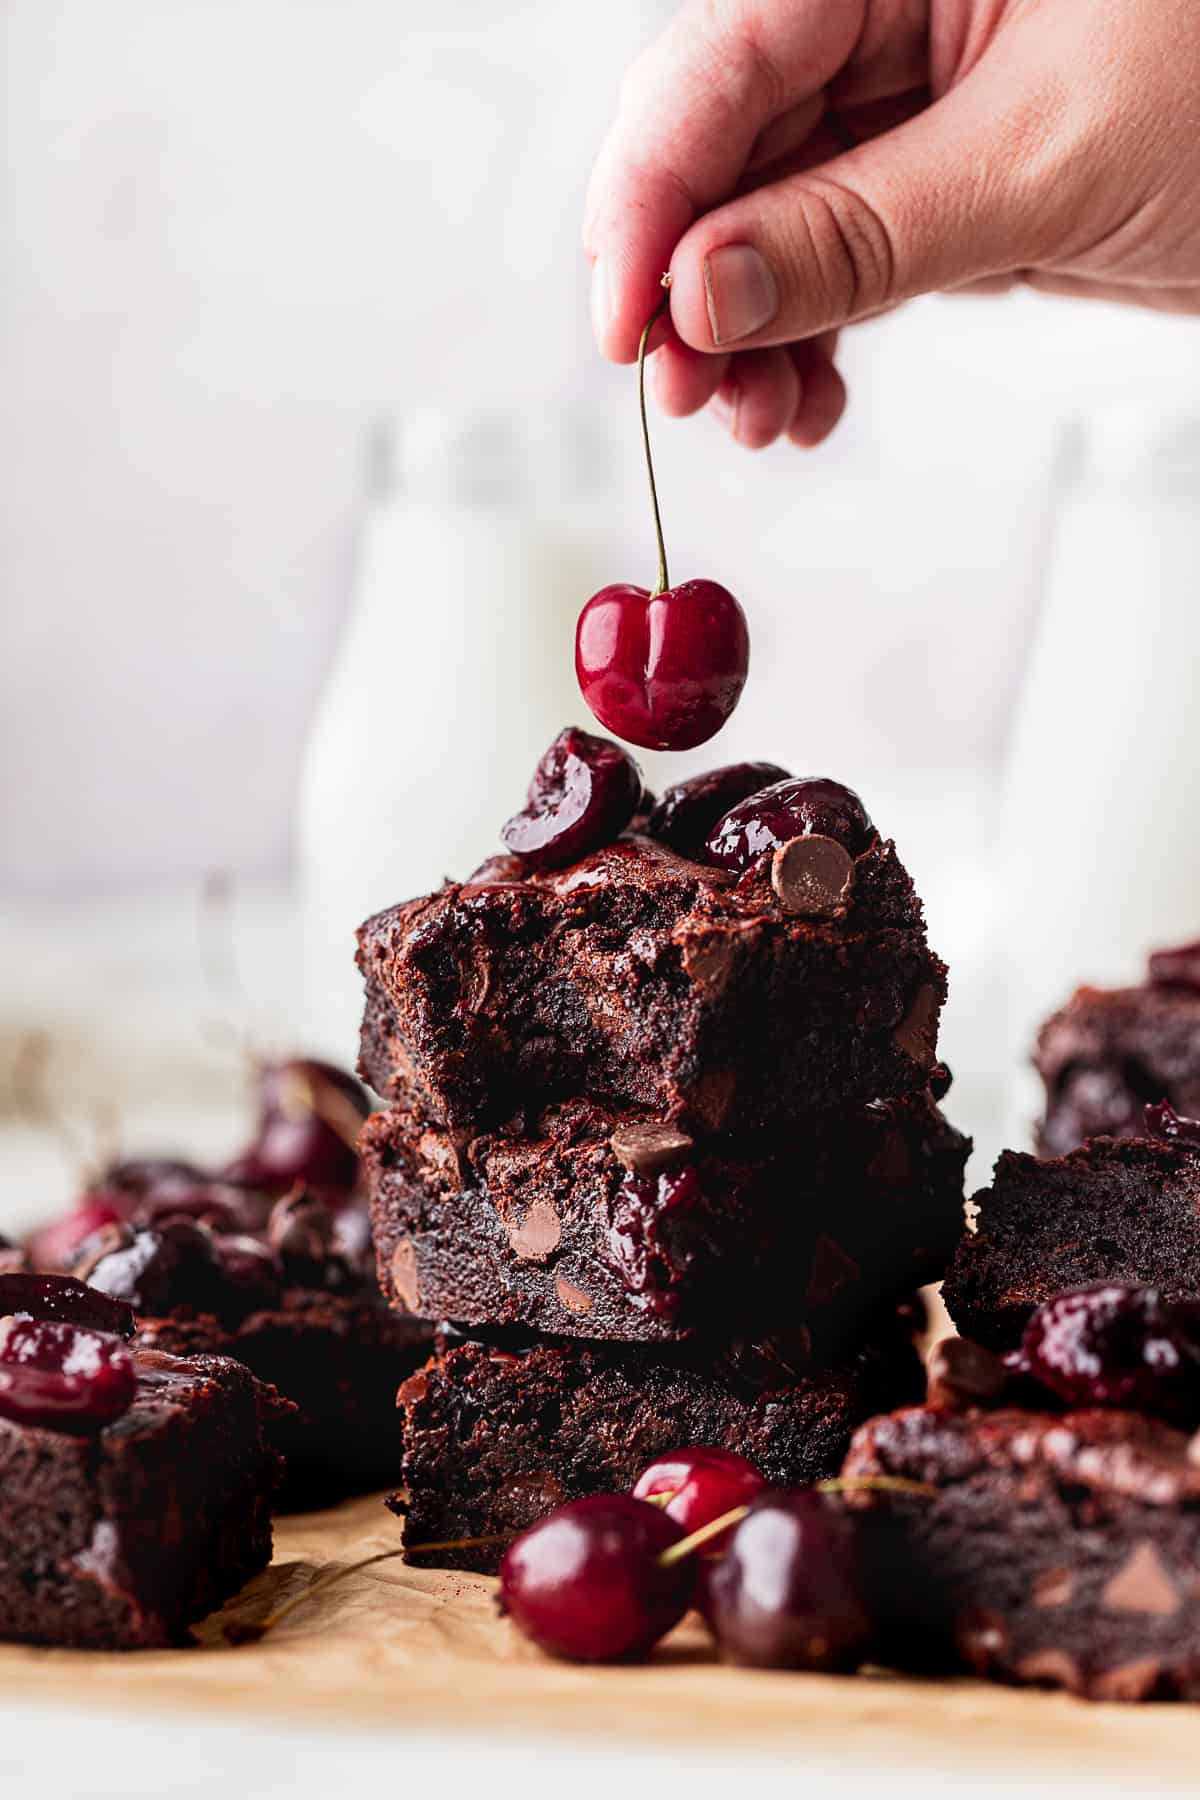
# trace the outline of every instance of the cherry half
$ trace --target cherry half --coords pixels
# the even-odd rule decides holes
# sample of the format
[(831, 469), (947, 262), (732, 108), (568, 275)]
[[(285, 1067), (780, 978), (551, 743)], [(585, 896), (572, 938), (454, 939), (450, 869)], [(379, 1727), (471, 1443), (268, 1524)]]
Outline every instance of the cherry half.
[(748, 870), (780, 846), (800, 836), (820, 835), (837, 841), (852, 857), (861, 853), (869, 845), (874, 828), (859, 797), (853, 791), (832, 779), (808, 777), (780, 781), (739, 801), (719, 819), (708, 836), (706, 848), (709, 858), (719, 866), (738, 872)]
[(356, 1141), (359, 1128), (371, 1109), (365, 1090), (353, 1076), (331, 1064), (312, 1059), (294, 1058), (261, 1066), (258, 1076), (259, 1116), (254, 1140), (224, 1172), (225, 1181), (272, 1195), (287, 1193), (298, 1181), (335, 1205), (349, 1198), (358, 1184), (359, 1170)]
[(0, 1316), (26, 1314), (35, 1319), (69, 1324), (128, 1339), (133, 1337), (136, 1327), (134, 1312), (128, 1304), (67, 1275), (18, 1272), (0, 1275)]
[(0, 1318), (0, 1416), (23, 1425), (73, 1432), (97, 1430), (128, 1410), (136, 1393), (137, 1379), (134, 1356), (118, 1336), (69, 1323), (17, 1314)]
[(658, 552), (658, 579), (653, 592), (627, 583), (608, 586), (592, 596), (580, 614), (576, 636), (576, 674), (583, 697), (599, 722), (624, 740), (646, 748), (681, 751), (706, 742), (723, 726), (740, 698), (749, 668), (749, 634), (744, 614), (733, 594), (716, 582), (700, 578), (670, 587), (646, 416), (644, 374), (647, 344), (652, 328), (670, 305), (666, 290), (643, 331), (638, 351), (638, 389), (642, 433)]
[(533, 869), (560, 868), (615, 840), (633, 818), (642, 796), (641, 774), (636, 763), (620, 746), (571, 726), (560, 733), (537, 764), (528, 792), (525, 809), (506, 822), (501, 835), (507, 849)]
[[(738, 1453), (718, 1447), (699, 1447), (675, 1452), (657, 1458), (640, 1476), (632, 1491), (635, 1498), (658, 1503), (664, 1513), (689, 1535), (737, 1508), (753, 1502), (766, 1488), (765, 1480), (754, 1464)], [(708, 1541), (703, 1553), (709, 1556), (724, 1549), (734, 1527)]]
[(839, 1672), (854, 1670), (863, 1659), (870, 1639), (870, 1621), (859, 1587), (855, 1541), (851, 1522), (817, 1490), (782, 1490), (761, 1495), (736, 1527), (725, 1555), (711, 1565), (707, 1578), (704, 1610), (722, 1655), (729, 1661), (753, 1667)]
[(786, 769), (770, 763), (747, 762), (721, 767), (693, 777), (667, 789), (653, 807), (646, 822), (646, 834), (676, 851), (679, 855), (695, 860), (704, 860), (706, 841), (713, 829), (730, 809), (749, 796), (790, 778)]
[(524, 1532), (507, 1550), (500, 1570), (499, 1607), (522, 1632), (547, 1653), (570, 1660), (590, 1662), (622, 1661), (644, 1656), (683, 1616), (692, 1602), (697, 1579), (694, 1557), (663, 1564), (662, 1555), (685, 1537), (679, 1526), (659, 1508), (627, 1495), (601, 1494), (567, 1503)]
[(1028, 1321), (1021, 1346), (1024, 1364), (1030, 1375), (1070, 1406), (1130, 1408), (1149, 1412), (1193, 1425), (1200, 1419), (1200, 1307), (1169, 1301), (1155, 1288), (1104, 1283), (1058, 1296), (1039, 1307)]

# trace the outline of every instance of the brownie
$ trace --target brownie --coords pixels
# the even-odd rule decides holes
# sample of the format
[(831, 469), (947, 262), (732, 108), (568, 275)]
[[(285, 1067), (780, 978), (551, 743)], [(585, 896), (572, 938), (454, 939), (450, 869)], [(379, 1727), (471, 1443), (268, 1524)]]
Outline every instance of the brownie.
[(662, 1342), (709, 1334), (805, 1325), (826, 1357), (835, 1354), (881, 1301), (940, 1278), (962, 1230), (962, 1175), (970, 1143), (950, 1127), (927, 1094), (841, 1112), (820, 1131), (783, 1141), (759, 1137), (698, 1140), (634, 1110), (582, 1099), (560, 1102), (456, 1149), (453, 1134), (398, 1109), (375, 1114), (359, 1143), (370, 1192), (380, 1284), (391, 1302), (412, 1312), (473, 1325), (523, 1325), (544, 1333), (608, 1340)]
[(153, 1648), (187, 1642), (189, 1626), (223, 1604), (270, 1561), (271, 1499), (283, 1468), (265, 1433), (281, 1403), (237, 1362), (211, 1356), (182, 1360), (143, 1350), (137, 1354), (138, 1389), (129, 1410), (93, 1435), (74, 1435), (0, 1419), (0, 1638), (89, 1649)]
[(1159, 1287), (1167, 1298), (1200, 1297), (1200, 1151), (1185, 1144), (1157, 1140), (1100, 1138), (1060, 1159), (1043, 1159), (1006, 1150), (997, 1161), (992, 1187), (977, 1194), (978, 1231), (961, 1240), (943, 1287), (944, 1301), (960, 1332), (996, 1350), (1016, 1348), (1032, 1310), (1056, 1294), (1103, 1280)]
[(468, 881), (382, 912), (360, 928), (358, 961), (367, 985), (360, 1070), (380, 1093), (461, 1134), (501, 1123), (521, 1107), (582, 1093), (625, 1101), (701, 1132), (787, 1129), (845, 1105), (922, 1090), (935, 1064), (938, 1017), (946, 992), (945, 967), (927, 946), (920, 901), (890, 842), (873, 839), (853, 863), (848, 899), (833, 917), (807, 919), (787, 910), (765, 873), (743, 876), (690, 861), (650, 838), (631, 832), (567, 868), (530, 873), (512, 858), (495, 858)]
[(752, 1459), (772, 1483), (804, 1483), (836, 1473), (855, 1427), (874, 1411), (915, 1398), (923, 1386), (919, 1358), (898, 1322), (888, 1321), (872, 1345), (834, 1371), (814, 1368), (789, 1345), (765, 1341), (698, 1356), (576, 1340), (544, 1341), (512, 1348), (472, 1340), (442, 1349), (399, 1390), (404, 1419), (403, 1489), (389, 1504), (404, 1515), (406, 1546), (493, 1537), (503, 1541), (440, 1550), (419, 1561), (494, 1572), (512, 1535), (568, 1500), (603, 1491), (628, 1491), (649, 1461), (666, 1451), (698, 1445), (732, 1448)]
[(880, 1629), (879, 1657), (899, 1668), (962, 1667), (1004, 1682), (1059, 1687), (1093, 1700), (1200, 1699), (1200, 1460), (1186, 1433), (1137, 1413), (1094, 1410), (1057, 1414), (1011, 1409), (959, 1412), (926, 1405), (874, 1419), (857, 1432), (843, 1470), (848, 1478), (898, 1478), (928, 1484), (928, 1494), (859, 1491), (842, 1500), (858, 1517), (867, 1598)]
[(1092, 1136), (1139, 1136), (1144, 1105), (1166, 1100), (1181, 1114), (1200, 1117), (1200, 945), (1189, 945), (1178, 950), (1157, 952), (1149, 959), (1148, 978), (1141, 986), (1112, 990), (1084, 986), (1042, 1026), (1033, 1059), (1046, 1091), (1045, 1112), (1037, 1128), (1037, 1148), (1045, 1155), (1063, 1155)]

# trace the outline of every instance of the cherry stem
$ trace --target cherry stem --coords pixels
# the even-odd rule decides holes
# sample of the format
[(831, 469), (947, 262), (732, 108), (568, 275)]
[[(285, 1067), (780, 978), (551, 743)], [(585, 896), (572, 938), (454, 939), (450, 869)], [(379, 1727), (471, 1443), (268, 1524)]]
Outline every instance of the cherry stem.
[(642, 437), (651, 498), (658, 555), (658, 579), (652, 597), (662, 594), (669, 586), (666, 554), (650, 444), (646, 410), (644, 369), (648, 342), (653, 327), (669, 308), (671, 276), (666, 272), (661, 279), (662, 297), (647, 322), (641, 335), (638, 353), (638, 390)]
[(814, 1483), (816, 1491), (827, 1492), (896, 1492), (933, 1496), (937, 1491), (932, 1485), (906, 1478), (885, 1476), (829, 1478)]
[(660, 1567), (667, 1568), (682, 1560), (697, 1549), (746, 1517), (750, 1509), (748, 1505), (741, 1505), (712, 1520), (689, 1535), (670, 1546), (658, 1556), (657, 1561)]

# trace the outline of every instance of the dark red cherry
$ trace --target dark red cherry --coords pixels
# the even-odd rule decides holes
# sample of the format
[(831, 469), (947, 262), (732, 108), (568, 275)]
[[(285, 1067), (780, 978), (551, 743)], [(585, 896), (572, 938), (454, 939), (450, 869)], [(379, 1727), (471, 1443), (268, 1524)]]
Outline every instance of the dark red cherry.
[(1200, 1121), (1180, 1115), (1165, 1099), (1159, 1105), (1145, 1105), (1143, 1115), (1145, 1130), (1148, 1136), (1192, 1148), (1200, 1148)]
[(301, 1183), (334, 1204), (349, 1197), (358, 1184), (357, 1134), (371, 1107), (364, 1088), (352, 1075), (332, 1065), (311, 1059), (295, 1058), (263, 1065), (259, 1072), (259, 1117), (254, 1141), (223, 1173), (228, 1182), (277, 1197)]
[(742, 608), (727, 588), (708, 580), (691, 580), (657, 594), (630, 584), (611, 585), (594, 594), (581, 611), (576, 634), (576, 673), (585, 700), (600, 724), (625, 740), (646, 748), (681, 751), (708, 741), (724, 725), (740, 698), (749, 668), (749, 634)]
[(1200, 942), (1191, 942), (1184, 945), (1151, 953), (1148, 962), (1149, 979), (1153, 985), (1182, 987), (1193, 990), (1200, 989)]
[(707, 855), (719, 866), (739, 872), (749, 869), (769, 853), (798, 836), (818, 835), (836, 840), (852, 855), (859, 855), (870, 843), (874, 829), (859, 797), (841, 784), (827, 778), (798, 778), (775, 783), (735, 804), (713, 827), (706, 844)]
[(604, 1662), (642, 1657), (680, 1620), (692, 1602), (696, 1580), (695, 1558), (688, 1556), (664, 1568), (659, 1558), (685, 1535), (659, 1508), (627, 1495), (602, 1494), (565, 1504), (526, 1531), (508, 1548), (500, 1570), (499, 1605), (521, 1632), (549, 1654), (577, 1661)]
[(749, 796), (790, 778), (786, 770), (770, 763), (748, 762), (722, 767), (694, 777), (669, 788), (650, 812), (646, 824), (646, 833), (683, 856), (696, 860), (704, 858), (706, 841), (711, 831), (732, 807)]
[(0, 1274), (0, 1316), (19, 1314), (73, 1325), (125, 1338), (132, 1338), (136, 1327), (133, 1311), (127, 1304), (95, 1289), (79, 1280), (64, 1274), (20, 1273)]
[[(751, 1503), (765, 1490), (766, 1482), (754, 1464), (738, 1453), (715, 1446), (676, 1451), (655, 1460), (641, 1475), (632, 1490), (635, 1498), (649, 1501), (658, 1498), (663, 1510), (687, 1536), (736, 1508)], [(727, 1547), (732, 1527), (704, 1544), (699, 1554), (711, 1555)]]
[(279, 1262), (286, 1280), (292, 1284), (333, 1290), (351, 1285), (350, 1272), (336, 1245), (335, 1217), (329, 1208), (305, 1190), (298, 1188), (275, 1203), (267, 1230), (268, 1242)]
[(81, 1269), (90, 1285), (126, 1303), (141, 1315), (161, 1317), (181, 1307), (197, 1313), (220, 1313), (227, 1295), (210, 1233), (186, 1220), (169, 1220), (152, 1229), (134, 1230), (127, 1226), (115, 1233), (111, 1245), (102, 1238), (93, 1246), (83, 1246)]
[(1143, 1410), (1191, 1424), (1200, 1419), (1200, 1308), (1181, 1302), (1168, 1302), (1157, 1289), (1111, 1283), (1061, 1295), (1040, 1306), (1028, 1322), (1022, 1342), (1023, 1359), (1031, 1376), (1071, 1406), (1103, 1406)]
[(734, 1531), (725, 1555), (708, 1567), (704, 1610), (723, 1658), (747, 1666), (839, 1672), (854, 1670), (865, 1657), (870, 1638), (870, 1622), (860, 1589), (854, 1534), (849, 1519), (816, 1490), (783, 1490), (762, 1495)]
[(110, 1165), (104, 1172), (104, 1186), (142, 1196), (187, 1191), (204, 1184), (208, 1179), (206, 1172), (190, 1162), (168, 1157), (138, 1157), (122, 1159)]
[(640, 770), (632, 758), (619, 746), (571, 726), (560, 733), (538, 763), (528, 790), (526, 808), (506, 823), (501, 834), (507, 849), (532, 869), (562, 868), (617, 839), (637, 810), (642, 791)]
[(0, 1416), (25, 1425), (75, 1432), (98, 1430), (128, 1409), (136, 1393), (137, 1379), (133, 1355), (119, 1337), (56, 1320), (11, 1315), (0, 1319)]
[(219, 1316), (234, 1321), (240, 1321), (253, 1313), (278, 1307), (282, 1302), (284, 1279), (279, 1260), (270, 1247), (257, 1238), (241, 1234), (216, 1235), (213, 1245), (215, 1257), (226, 1292), (220, 1303)]
[(703, 1209), (704, 1193), (697, 1170), (686, 1166), (653, 1174), (627, 1173), (608, 1205), (607, 1256), (627, 1290), (640, 1306), (663, 1318), (677, 1311), (677, 1290), (698, 1252), (706, 1248), (697, 1214)]
[(101, 1230), (121, 1223), (128, 1218), (135, 1202), (130, 1194), (114, 1190), (99, 1189), (86, 1194), (72, 1210), (34, 1231), (27, 1240), (26, 1248), (29, 1259), (35, 1268), (50, 1271), (66, 1269), (72, 1264), (75, 1253), (84, 1242)]

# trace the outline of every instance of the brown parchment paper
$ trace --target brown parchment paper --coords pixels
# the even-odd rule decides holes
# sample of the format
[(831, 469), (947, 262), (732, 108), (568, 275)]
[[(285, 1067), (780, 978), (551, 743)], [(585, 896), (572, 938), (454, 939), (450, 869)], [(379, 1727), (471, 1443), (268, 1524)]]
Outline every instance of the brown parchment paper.
[(883, 1767), (900, 1757), (967, 1767), (1012, 1762), (1027, 1776), (1060, 1767), (1074, 1777), (1129, 1769), (1141, 1783), (1194, 1792), (1200, 1758), (1200, 1708), (1090, 1706), (1065, 1696), (1008, 1690), (971, 1681), (908, 1681), (880, 1672), (841, 1679), (735, 1670), (714, 1662), (700, 1621), (686, 1620), (648, 1665), (625, 1668), (584, 1668), (545, 1660), (496, 1615), (491, 1579), (409, 1569), (398, 1559), (360, 1570), (306, 1602), (260, 1644), (232, 1648), (221, 1630), (229, 1619), (256, 1620), (326, 1570), (397, 1546), (399, 1525), (373, 1496), (324, 1513), (279, 1520), (274, 1565), (221, 1614), (200, 1627), (196, 1649), (115, 1656), (0, 1645), (0, 1689), (6, 1695), (125, 1709), (197, 1708), (224, 1715), (302, 1717), (305, 1721), (412, 1728), (443, 1724), (485, 1732), (572, 1732), (660, 1744), (746, 1743), (747, 1751), (822, 1750), (877, 1754)]

